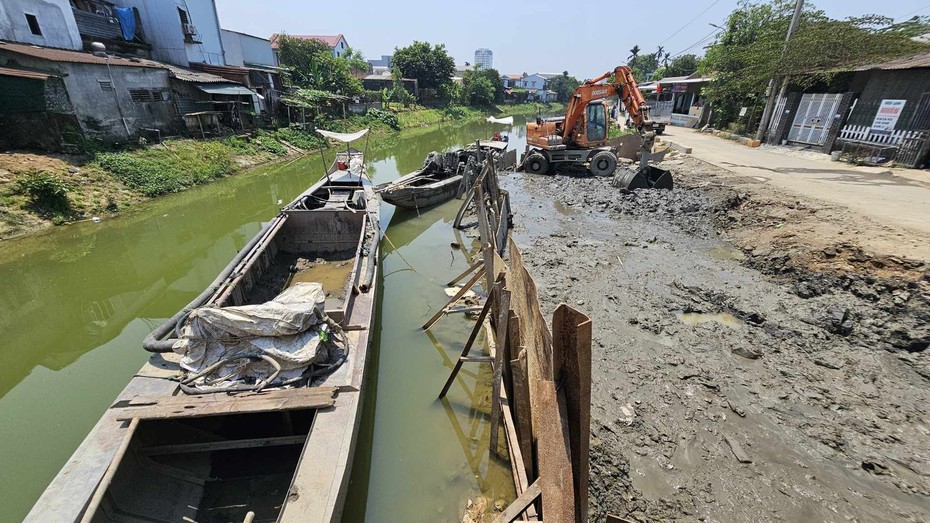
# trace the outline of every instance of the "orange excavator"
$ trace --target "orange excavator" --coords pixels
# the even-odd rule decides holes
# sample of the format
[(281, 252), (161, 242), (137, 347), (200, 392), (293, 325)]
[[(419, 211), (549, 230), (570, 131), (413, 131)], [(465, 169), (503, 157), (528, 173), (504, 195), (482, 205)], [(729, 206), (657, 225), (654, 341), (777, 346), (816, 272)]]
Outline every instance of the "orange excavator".
[(573, 91), (564, 117), (538, 118), (536, 122), (527, 124), (527, 149), (523, 164), (524, 170), (529, 173), (546, 174), (561, 166), (583, 167), (593, 175), (613, 175), (617, 167), (617, 156), (607, 144), (610, 122), (605, 99), (617, 96), (641, 135), (640, 164), (638, 170), (625, 170), (619, 178), (620, 186), (628, 189), (647, 188), (671, 189), (673, 184), (670, 172), (647, 165), (655, 138), (654, 124), (649, 117), (649, 108), (632, 75), (631, 69), (627, 66), (617, 66), (613, 72), (608, 72), (595, 79), (587, 80)]

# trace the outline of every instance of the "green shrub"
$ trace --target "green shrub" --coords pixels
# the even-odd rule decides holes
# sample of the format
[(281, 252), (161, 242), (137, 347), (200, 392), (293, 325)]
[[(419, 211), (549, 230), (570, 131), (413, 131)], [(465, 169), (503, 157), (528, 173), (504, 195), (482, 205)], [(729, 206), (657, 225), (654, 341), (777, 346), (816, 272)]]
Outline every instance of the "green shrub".
[(139, 191), (149, 197), (172, 192), (176, 192), (184, 188), (222, 177), (234, 171), (236, 167), (234, 160), (236, 150), (225, 141), (210, 141), (208, 142), (166, 142), (166, 149), (156, 148), (135, 152), (97, 154), (96, 159), (97, 164), (129, 187)]
[(385, 124), (394, 130), (400, 130), (400, 125), (397, 116), (393, 112), (372, 108), (374, 109), (369, 109), (366, 115), (367, 119), (372, 122), (380, 122)]
[(36, 171), (27, 174), (19, 179), (17, 183), (19, 192), (28, 196), (31, 202), (46, 211), (63, 212), (69, 210), (70, 204), (67, 194), (70, 186), (56, 174), (43, 171)]
[(317, 135), (311, 131), (306, 131), (296, 126), (280, 128), (271, 133), (276, 139), (285, 141), (288, 143), (305, 150), (310, 150), (319, 149), (322, 143), (325, 148), (323, 140)]
[(447, 117), (454, 119), (460, 119), (465, 117), (467, 113), (466, 109), (460, 106), (450, 106), (446, 107), (444, 111)]
[(280, 143), (274, 135), (265, 131), (259, 130), (256, 135), (253, 142), (259, 149), (279, 156), (283, 156), (287, 154), (287, 149), (284, 145)]

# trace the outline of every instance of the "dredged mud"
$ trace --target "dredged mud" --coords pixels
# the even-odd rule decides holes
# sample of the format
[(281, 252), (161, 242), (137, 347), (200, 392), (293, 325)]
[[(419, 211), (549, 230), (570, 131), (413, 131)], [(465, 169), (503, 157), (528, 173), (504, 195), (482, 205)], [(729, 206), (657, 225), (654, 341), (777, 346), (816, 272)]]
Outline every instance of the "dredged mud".
[(675, 172), (676, 190), (623, 193), (606, 178), (511, 174), (500, 180), (512, 196), (516, 239), (537, 282), (545, 311), (564, 301), (590, 314), (594, 323), (593, 386), (591, 436), (591, 519), (602, 521), (609, 512), (631, 521), (930, 521), (930, 427), (927, 422), (930, 326), (930, 276), (924, 261), (865, 251), (855, 243), (855, 218), (814, 202), (803, 202), (752, 180), (724, 181), (719, 169), (689, 157), (674, 157), (663, 166)]

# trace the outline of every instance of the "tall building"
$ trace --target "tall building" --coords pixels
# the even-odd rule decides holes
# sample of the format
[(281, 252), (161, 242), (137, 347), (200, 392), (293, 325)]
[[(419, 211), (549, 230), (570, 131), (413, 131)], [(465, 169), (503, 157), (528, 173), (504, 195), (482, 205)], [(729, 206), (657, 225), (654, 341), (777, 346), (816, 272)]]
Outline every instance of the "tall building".
[(493, 67), (493, 54), (491, 50), (486, 48), (480, 48), (475, 51), (474, 58), (474, 62), (476, 66), (480, 65), (482, 69), (489, 69)]

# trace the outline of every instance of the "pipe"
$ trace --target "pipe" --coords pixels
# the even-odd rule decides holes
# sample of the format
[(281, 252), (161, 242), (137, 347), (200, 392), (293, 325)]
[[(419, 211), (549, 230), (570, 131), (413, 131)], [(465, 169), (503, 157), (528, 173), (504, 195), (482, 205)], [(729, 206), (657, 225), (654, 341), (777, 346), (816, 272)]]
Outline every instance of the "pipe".
[(173, 351), (174, 339), (161, 339), (171, 333), (181, 321), (195, 309), (203, 305), (225, 281), (237, 266), (265, 236), (277, 221), (277, 217), (264, 226), (239, 252), (236, 256), (204, 291), (166, 322), (150, 333), (143, 341), (143, 348), (149, 352), (158, 353), (167, 353)]
[(377, 262), (379, 242), (380, 240), (380, 225), (376, 219), (372, 223), (372, 238), (368, 247), (368, 251), (364, 261), (363, 272), (359, 281), (359, 290), (366, 293), (371, 289), (374, 278), (375, 270), (375, 266)]

